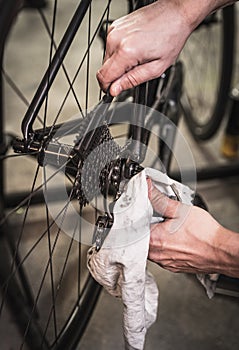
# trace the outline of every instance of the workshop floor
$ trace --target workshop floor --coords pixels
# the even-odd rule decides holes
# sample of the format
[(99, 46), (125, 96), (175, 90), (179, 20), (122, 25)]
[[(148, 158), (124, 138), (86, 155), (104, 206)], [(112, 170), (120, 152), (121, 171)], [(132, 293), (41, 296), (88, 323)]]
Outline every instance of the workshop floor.
[[(217, 294), (213, 299), (209, 300), (204, 290), (195, 277), (182, 274), (174, 274), (166, 271), (154, 264), (150, 263), (149, 268), (156, 280), (160, 291), (160, 298), (157, 322), (149, 329), (146, 340), (145, 350), (153, 350), (157, 349), (168, 350), (176, 349), (181, 350), (189, 349), (200, 350), (237, 350), (239, 346), (239, 299)], [(82, 350), (122, 350), (124, 347), (122, 331), (122, 306), (121, 301), (110, 296), (103, 290), (98, 303), (96, 309), (79, 347)], [(239, 180), (237, 176), (225, 179), (206, 181), (197, 183), (197, 190), (205, 200), (213, 216), (220, 222), (228, 228), (239, 231)], [(198, 145), (190, 136), (182, 120), (181, 127), (182, 132), (190, 146), (194, 156), (197, 168), (214, 166), (227, 163), (219, 154), (222, 132), (218, 134), (216, 138), (206, 144)], [(9, 339), (18, 336), (11, 316), (6, 315), (6, 322), (0, 321), (0, 350), (18, 350), (9, 346)], [(11, 131), (19, 126), (11, 119), (8, 124)], [(18, 34), (22, 36), (27, 29), (23, 22), (22, 29)], [(239, 79), (238, 61), (234, 75)], [(32, 45), (36, 45), (38, 51), (39, 42), (35, 41)], [(119, 3), (119, 15), (122, 10), (120, 2)], [(15, 40), (17, 46), (18, 38), (16, 32)]]

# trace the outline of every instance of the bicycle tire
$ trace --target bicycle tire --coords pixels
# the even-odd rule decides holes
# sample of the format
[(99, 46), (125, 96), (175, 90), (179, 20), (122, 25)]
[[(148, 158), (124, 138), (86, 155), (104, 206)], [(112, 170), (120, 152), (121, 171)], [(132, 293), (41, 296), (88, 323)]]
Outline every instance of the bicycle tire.
[[(207, 140), (214, 136), (218, 130), (225, 114), (229, 94), (232, 75), (234, 55), (235, 17), (235, 6), (233, 5), (223, 9), (208, 17), (192, 34), (184, 48), (180, 57), (184, 65), (184, 93), (182, 99), (182, 105), (186, 123), (190, 132), (195, 139), (200, 141)], [(200, 57), (204, 57), (203, 62), (200, 61), (197, 54), (200, 50)], [(209, 93), (212, 91), (213, 95)]]
[[(92, 279), (88, 277), (81, 288), (80, 294), (80, 298), (76, 297), (73, 307), (69, 312), (70, 315), (74, 314), (74, 317), (71, 321), (69, 316), (66, 317), (72, 322), (70, 322), (66, 319), (64, 323), (64, 327), (61, 331), (61, 336), (57, 336), (57, 339), (51, 340), (51, 344), (45, 340), (46, 337), (44, 327), (38, 321), (34, 310), (36, 307), (35, 301), (31, 308), (29, 307), (27, 298), (20, 283), (19, 285), (18, 279), (21, 278), (20, 273), (16, 278), (13, 272), (14, 268), (12, 264), (9, 275), (6, 279), (6, 281), (2, 281), (4, 287), (9, 287), (4, 289), (4, 295), (7, 296), (7, 302), (14, 315), (18, 315), (16, 318), (18, 327), (23, 336), (23, 340), (20, 341), (19, 348), (23, 346), (26, 343), (30, 348), (41, 349), (55, 348), (60, 349), (66, 348), (65, 347), (66, 342), (69, 349), (74, 349), (82, 335), (92, 313), (100, 291), (100, 286)], [(2, 32), (1, 30), (3, 43), (9, 33), (13, 21), (17, 19), (16, 17), (18, 12), (21, 8), (22, 2), (18, 1), (11, 1), (2, 3), (2, 15), (6, 21), (0, 22), (4, 24), (4, 29)], [(16, 265), (16, 252), (18, 248), (16, 246), (16, 251), (9, 255), (5, 254), (4, 256), (6, 259), (11, 257)], [(1, 312), (3, 305), (3, 299), (2, 303)], [(19, 261), (19, 265), (23, 264)], [(78, 321), (76, 325), (76, 320)]]
[[(45, 204), (44, 191), (47, 180), (42, 186), (40, 177), (45, 175), (45, 170), (40, 170), (39, 165), (34, 171), (31, 163), (28, 169), (27, 162), (32, 162), (31, 157), (27, 156), (22, 171), (27, 177), (32, 179), (32, 185), (21, 180), (20, 173), (15, 176), (7, 176), (7, 189), (4, 202), (6, 209), (6, 218), (1, 218), (0, 227), (4, 237), (15, 249), (5, 249), (4, 259), (8, 259), (9, 269), (2, 274), (0, 270), (1, 283), (4, 291), (0, 311), (0, 318), (7, 303), (13, 315), (20, 314), (16, 318), (17, 325), (22, 335), (17, 346), (21, 348), (28, 347), (33, 349), (75, 349), (81, 338), (87, 325), (97, 301), (101, 288), (85, 271), (85, 265), (84, 261), (85, 247), (71, 236), (64, 233), (62, 228), (54, 224), (49, 211), (49, 202)], [(99, 100), (100, 92), (98, 88), (91, 101), (89, 95), (98, 85), (96, 81), (93, 89), (92, 77), (88, 71), (91, 58), (95, 59), (95, 54), (89, 54), (89, 48), (94, 52), (94, 40), (97, 51), (101, 44), (96, 38), (99, 23), (91, 18), (95, 12), (100, 22), (105, 18), (110, 19), (110, 15), (107, 9), (111, 1), (105, 1), (105, 7), (101, 9), (102, 4), (88, 0), (84, 0), (79, 3), (84, 5), (86, 11), (78, 25), (84, 34), (85, 27), (89, 30), (88, 36), (79, 37), (81, 45), (85, 44), (86, 49), (82, 49), (82, 60), (87, 73), (83, 72), (83, 78), (78, 76), (74, 79), (79, 66), (71, 73), (73, 55), (69, 57), (69, 62), (65, 59), (56, 75), (56, 83), (47, 86), (44, 101), (39, 107), (39, 115), (43, 113), (43, 118), (36, 121), (42, 129), (50, 130), (53, 122), (62, 123), (77, 112), (81, 114)], [(12, 59), (15, 48), (11, 48), (11, 40), (16, 44), (12, 39), (18, 28), (17, 24), (20, 19), (27, 25), (32, 23), (29, 13), (39, 14), (41, 23), (52, 23), (55, 31), (58, 25), (53, 25), (54, 19), (48, 22), (48, 9), (53, 15), (55, 8), (49, 5), (45, 10), (35, 9), (31, 0), (31, 10), (24, 10), (22, 1), (12, 0), (8, 2), (2, 2), (3, 12), (4, 29), (2, 33), (2, 46), (5, 52), (4, 63), (2, 70), (6, 85), (9, 85), (20, 100), (17, 111), (19, 115), (23, 115), (31, 109), (26, 100), (32, 101), (32, 85), (36, 88), (40, 78), (36, 75), (36, 84), (33, 80), (34, 76), (30, 76), (31, 91), (28, 91), (27, 78), (23, 83), (27, 85), (26, 92), (19, 93), (19, 87), (17, 79), (18, 72), (13, 70), (17, 65), (12, 64), (14, 80), (8, 73), (8, 60)], [(34, 61), (29, 43), (34, 33), (30, 31), (22, 41), (17, 57), (17, 62), (22, 62), (19, 70), (34, 69)], [(67, 84), (66, 92), (62, 93), (63, 105), (58, 100), (55, 106), (51, 93), (60, 85), (61, 79), (65, 80)], [(13, 159), (13, 169), (24, 155), (18, 158), (10, 153), (0, 157), (1, 161), (9, 162)], [(12, 114), (15, 118), (15, 112), (11, 110), (11, 103), (6, 103), (6, 120), (11, 120)], [(77, 82), (84, 81), (84, 87), (79, 84), (81, 91), (80, 97), (75, 97)], [(54, 39), (50, 44), (50, 52), (58, 43), (59, 39), (55, 33)], [(95, 214), (93, 210), (84, 214), (93, 217), (88, 219), (95, 222)], [(34, 273), (41, 277), (38, 282), (31, 274), (31, 270), (34, 265)], [(73, 281), (69, 292), (67, 280), (70, 276)], [(68, 3), (67, 10), (72, 6), (72, 13), (76, 12), (74, 5)], [(11, 186), (16, 192), (11, 195), (7, 192)], [(24, 189), (19, 193), (19, 178)], [(45, 122), (46, 110), (50, 116), (50, 120)], [(52, 60), (51, 53), (46, 60), (46, 65)], [(69, 96), (68, 90), (71, 93), (68, 104), (63, 100)], [(10, 125), (10, 133), (14, 133), (16, 128)], [(29, 300), (28, 289), (32, 295), (33, 301)], [(67, 8), (63, 4), (60, 14)], [(37, 53), (41, 55), (43, 62), (45, 54)], [(34, 16), (34, 26), (38, 26)], [(46, 30), (48, 39), (49, 24)], [(67, 25), (71, 14), (65, 21)], [(137, 0), (137, 7), (142, 3)], [(41, 72), (45, 73), (45, 65)], [(36, 232), (32, 234), (32, 226)], [(100, 7), (100, 14), (96, 7)], [(5, 46), (5, 39), (9, 39)], [(64, 32), (58, 35), (63, 37)], [(67, 118), (62, 112), (63, 108)], [(72, 180), (66, 179), (70, 184)], [(92, 11), (95, 5), (96, 11)], [(67, 310), (66, 316), (63, 310)], [(14, 226), (13, 231), (9, 228)]]

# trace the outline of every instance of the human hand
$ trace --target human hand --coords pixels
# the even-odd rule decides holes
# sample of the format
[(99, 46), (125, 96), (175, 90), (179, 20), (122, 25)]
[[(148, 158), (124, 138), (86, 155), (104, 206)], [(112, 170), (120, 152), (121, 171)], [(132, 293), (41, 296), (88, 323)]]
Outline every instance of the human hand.
[(110, 87), (110, 92), (112, 96), (116, 96), (122, 91), (136, 86), (142, 83), (158, 77), (171, 65), (174, 63), (185, 44), (187, 39), (191, 33), (201, 22), (207, 15), (224, 6), (230, 5), (238, 0), (200, 0), (202, 1), (188, 0), (181, 1), (173, 0), (159, 0), (113, 22), (109, 29), (106, 45), (106, 53), (103, 65), (99, 70), (97, 74), (97, 78), (104, 92)]
[(222, 273), (230, 276), (239, 277), (239, 234), (235, 233), (224, 228), (206, 211), (198, 207), (186, 205), (170, 199), (155, 188), (148, 179), (149, 191), (149, 197), (154, 210), (161, 214), (166, 220), (158, 224), (153, 224), (151, 230), (149, 252), (149, 259), (159, 264), (164, 268), (174, 272), (199, 273)]
[(170, 65), (174, 63), (184, 44), (191, 31), (190, 27), (185, 19), (184, 14), (178, 1), (170, 0), (161, 0), (142, 8), (113, 22), (109, 29), (107, 39), (105, 60), (103, 65), (97, 73), (97, 77), (103, 90), (107, 90), (111, 83), (110, 91), (111, 95), (116, 96), (122, 91), (133, 87), (147, 81), (160, 76)]

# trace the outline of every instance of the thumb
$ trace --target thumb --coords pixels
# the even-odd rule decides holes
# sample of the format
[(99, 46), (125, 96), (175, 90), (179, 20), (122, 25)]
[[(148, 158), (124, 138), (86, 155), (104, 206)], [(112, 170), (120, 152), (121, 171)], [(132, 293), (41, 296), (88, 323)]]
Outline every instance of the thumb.
[(153, 61), (139, 64), (137, 66), (133, 66), (128, 70), (126, 71), (113, 82), (111, 86), (110, 91), (113, 96), (118, 95), (122, 91), (130, 89), (139, 85), (143, 83), (158, 77), (163, 73), (166, 68), (164, 62), (157, 60)]
[(148, 195), (153, 208), (153, 209), (163, 217), (168, 218), (172, 218), (176, 217), (176, 212), (180, 205), (180, 202), (171, 199), (161, 192), (153, 185), (152, 181), (149, 177), (147, 180), (148, 188)]

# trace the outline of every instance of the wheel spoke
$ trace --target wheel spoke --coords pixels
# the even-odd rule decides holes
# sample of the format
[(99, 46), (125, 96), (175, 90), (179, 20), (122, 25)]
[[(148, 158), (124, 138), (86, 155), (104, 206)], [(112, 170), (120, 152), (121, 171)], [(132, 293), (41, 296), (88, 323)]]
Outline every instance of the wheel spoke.
[[(72, 84), (73, 86), (87, 58), (92, 45), (95, 39), (98, 34), (100, 28), (103, 22), (105, 16), (109, 10), (109, 5), (110, 7), (111, 0), (109, 0), (107, 5), (99, 21), (99, 23), (93, 34), (88, 46), (84, 54), (83, 53), (83, 57), (79, 64), (78, 68), (76, 71), (74, 76), (72, 80)], [(53, 129), (57, 122), (63, 108), (66, 102), (71, 90), (69, 88), (61, 104), (57, 114), (54, 120), (52, 125), (52, 129)], [(84, 114), (82, 110), (81, 114), (83, 118), (84, 116)]]
[[(81, 310), (92, 310), (98, 293), (92, 290), (94, 285), (89, 277), (85, 261), (85, 249), (80, 240), (92, 235), (94, 220), (98, 215), (98, 210), (87, 204), (84, 209), (76, 198), (76, 187), (79, 180), (76, 176), (80, 175), (80, 167), (83, 161), (78, 154), (59, 167), (50, 165), (38, 166), (37, 161), (42, 164), (45, 152), (48, 148), (48, 143), (62, 146), (63, 142), (73, 150), (77, 130), (76, 124), (64, 121), (79, 112), (79, 129), (84, 127), (80, 124), (87, 114), (88, 107), (98, 104), (101, 92), (96, 79), (96, 62), (102, 63), (102, 48), (97, 37), (102, 24), (106, 22), (106, 35), (110, 18), (111, 0), (102, 1), (102, 5), (97, 2), (82, 0), (78, 5), (69, 3), (66, 7), (64, 1), (53, 0), (46, 8), (27, 10), (23, 9), (15, 23), (17, 29), (23, 26), (26, 36), (22, 36), (21, 49), (13, 60), (11, 39), (14, 44), (20, 36), (15, 27), (9, 38), (9, 45), (6, 52), (7, 69), (3, 71), (5, 81), (16, 96), (16, 106), (9, 103), (10, 116), (15, 114), (36, 115), (38, 120), (34, 128), (34, 134), (28, 144), (23, 142), (31, 132), (24, 132), (24, 139), (15, 141), (15, 135), (11, 137), (16, 151), (21, 152), (21, 146), (24, 153), (12, 154), (10, 147), (6, 147), (5, 154), (0, 154), (0, 161), (9, 164), (10, 169), (15, 169), (14, 160), (20, 164), (19, 174), (12, 171), (14, 185), (17, 190), (16, 199), (11, 189), (11, 178), (7, 181), (8, 190), (5, 200), (7, 208), (0, 220), (0, 225), (14, 224), (13, 240), (13, 252), (10, 257), (10, 270), (2, 284), (6, 297), (13, 280), (22, 292), (22, 300), (26, 300), (26, 314), (24, 318), (24, 329), (20, 327), (22, 335), (20, 348), (26, 345), (30, 348), (58, 348), (58, 344), (67, 343), (70, 332), (76, 319), (80, 321), (81, 334), (76, 336), (80, 338), (89, 316), (82, 314)], [(75, 36), (67, 30), (75, 13), (78, 31)], [(25, 273), (32, 291), (32, 302), (28, 297), (21, 270)], [(65, 228), (71, 218), (72, 210), (76, 210), (77, 217), (68, 233)], [(34, 51), (29, 43), (36, 35), (39, 50)], [(4, 297), (0, 306), (0, 313), (10, 299)], [(10, 133), (14, 134), (20, 128), (12, 125), (10, 120)], [(62, 186), (66, 186), (66, 198), (60, 199)], [(64, 62), (57, 61), (58, 54), (64, 53)], [(41, 76), (48, 66), (52, 68), (48, 70), (41, 83)], [(66, 28), (70, 38), (74, 38), (73, 44), (64, 34)], [(60, 174), (64, 177), (63, 184), (57, 184)], [(28, 29), (33, 22), (37, 33)], [(62, 27), (59, 18), (65, 20), (63, 33)], [(78, 168), (75, 176), (70, 166)], [(22, 301), (18, 301), (18, 308), (22, 308)], [(51, 205), (55, 206), (56, 213), (52, 211)], [(24, 75), (25, 68), (31, 74)], [(69, 174), (65, 173), (66, 163)], [(18, 69), (18, 59), (22, 66)], [(68, 281), (72, 278), (72, 286)], [(72, 131), (67, 130), (68, 124)], [(96, 50), (101, 52), (96, 56)], [(8, 56), (12, 61), (7, 62)], [(33, 98), (30, 96), (37, 91)], [(53, 193), (54, 199), (49, 198)], [(88, 297), (91, 292), (92, 299)], [(62, 47), (62, 42), (67, 46)], [(61, 36), (64, 40), (60, 41)]]
[[(78, 99), (77, 95), (75, 91), (69, 75), (64, 64), (63, 62), (62, 67), (63, 70), (69, 85), (70, 90), (72, 93), (74, 97), (76, 103), (78, 107), (80, 112), (82, 111), (82, 108)], [(41, 16), (43, 22), (49, 36), (50, 37), (55, 50), (57, 49), (57, 45), (54, 39), (51, 34), (50, 28), (46, 18), (42, 10), (40, 9), (39, 8), (39, 12)]]

